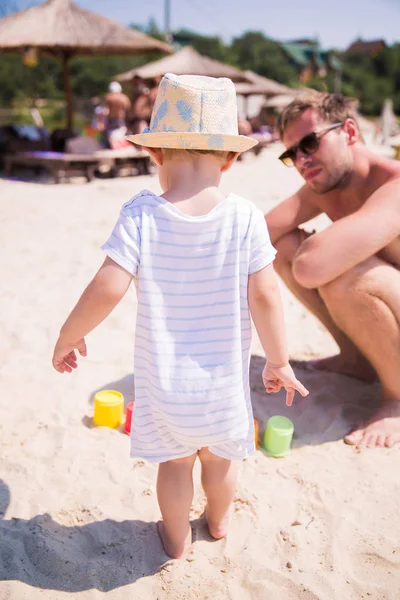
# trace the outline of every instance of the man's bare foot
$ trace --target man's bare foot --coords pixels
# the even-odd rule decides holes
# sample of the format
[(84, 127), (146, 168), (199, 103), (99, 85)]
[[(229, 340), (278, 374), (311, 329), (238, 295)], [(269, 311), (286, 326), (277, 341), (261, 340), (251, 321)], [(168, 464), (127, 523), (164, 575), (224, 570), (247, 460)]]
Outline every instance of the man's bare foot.
[(181, 542), (172, 541), (168, 535), (166, 531), (164, 523), (160, 520), (157, 524), (157, 531), (161, 541), (164, 550), (167, 555), (171, 558), (177, 559), (184, 558), (189, 552), (191, 547), (192, 541), (192, 534), (190, 526), (189, 531), (185, 539)]
[(226, 537), (228, 533), (229, 529), (230, 519), (231, 510), (228, 511), (224, 517), (217, 522), (212, 522), (209, 518), (207, 514), (207, 508), (205, 511), (205, 516), (210, 534), (213, 538), (218, 540)]
[(339, 373), (356, 378), (367, 383), (371, 383), (377, 380), (377, 375), (374, 369), (367, 359), (360, 355), (355, 358), (353, 357), (350, 359), (341, 354), (330, 357), (308, 361), (309, 366), (317, 370), (327, 371)]
[(382, 400), (382, 405), (379, 409), (368, 421), (365, 425), (360, 427), (345, 437), (344, 441), (349, 444), (359, 447), (391, 447), (395, 444), (400, 442), (400, 401), (390, 399)]

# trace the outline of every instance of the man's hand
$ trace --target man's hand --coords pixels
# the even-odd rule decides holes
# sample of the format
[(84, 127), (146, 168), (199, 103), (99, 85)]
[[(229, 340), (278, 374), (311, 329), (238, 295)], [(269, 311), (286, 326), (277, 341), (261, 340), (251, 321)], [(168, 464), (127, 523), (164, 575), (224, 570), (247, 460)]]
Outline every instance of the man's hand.
[(77, 358), (75, 350), (76, 348), (81, 356), (86, 356), (87, 354), (85, 339), (82, 338), (74, 344), (67, 344), (59, 339), (56, 344), (53, 355), (52, 364), (55, 369), (60, 373), (70, 373), (78, 367)]
[(303, 397), (308, 396), (309, 392), (296, 377), (290, 365), (282, 366), (275, 366), (267, 361), (267, 362), (263, 370), (262, 377), (267, 393), (274, 393), (279, 392), (282, 387), (286, 389), (286, 405), (291, 407), (296, 389)]

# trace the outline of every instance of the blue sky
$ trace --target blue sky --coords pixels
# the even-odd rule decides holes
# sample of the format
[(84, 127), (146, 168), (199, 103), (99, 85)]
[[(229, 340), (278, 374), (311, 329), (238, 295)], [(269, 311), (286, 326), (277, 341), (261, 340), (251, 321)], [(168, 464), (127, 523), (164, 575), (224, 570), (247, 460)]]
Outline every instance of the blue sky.
[[(247, 30), (262, 30), (267, 36), (279, 40), (284, 40), (317, 36), (322, 46), (344, 49), (357, 37), (368, 39), (384, 38), (390, 44), (400, 40), (400, 0), (303, 0), (241, 0), (170, 0), (172, 29), (183, 27), (209, 35), (216, 34), (221, 35), (226, 42), (234, 36), (238, 36)], [(97, 12), (125, 24), (132, 22), (146, 24), (150, 17), (154, 17), (160, 27), (164, 27), (164, 0), (73, 0), (81, 6)], [(29, 0), (16, 0), (19, 7), (24, 8), (33, 2)]]

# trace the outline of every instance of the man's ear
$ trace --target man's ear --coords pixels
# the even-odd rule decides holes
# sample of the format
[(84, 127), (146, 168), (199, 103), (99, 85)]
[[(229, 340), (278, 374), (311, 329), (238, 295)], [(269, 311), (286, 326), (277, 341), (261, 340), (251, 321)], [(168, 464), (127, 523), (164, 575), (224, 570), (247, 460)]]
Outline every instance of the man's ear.
[(226, 172), (233, 164), (237, 159), (240, 153), (234, 152), (230, 152), (228, 156), (221, 169), (221, 172)]
[(346, 119), (343, 125), (343, 129), (347, 135), (348, 137), (348, 141), (349, 145), (352, 145), (356, 143), (359, 139), (359, 134), (358, 127), (356, 123), (353, 119), (349, 118), (347, 119)]
[(143, 146), (143, 149), (148, 152), (158, 167), (161, 167), (164, 161), (163, 153), (161, 148), (157, 148), (147, 147)]

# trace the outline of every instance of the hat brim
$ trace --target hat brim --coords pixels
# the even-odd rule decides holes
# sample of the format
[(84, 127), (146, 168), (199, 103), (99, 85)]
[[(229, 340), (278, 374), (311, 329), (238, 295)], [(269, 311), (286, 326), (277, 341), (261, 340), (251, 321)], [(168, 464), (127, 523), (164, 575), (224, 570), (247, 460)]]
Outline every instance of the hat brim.
[(177, 132), (152, 132), (126, 136), (128, 141), (141, 146), (160, 148), (182, 149), (205, 150), (222, 151), (243, 152), (257, 145), (259, 141), (250, 137), (242, 135), (220, 134)]

